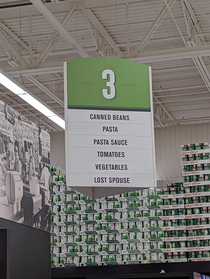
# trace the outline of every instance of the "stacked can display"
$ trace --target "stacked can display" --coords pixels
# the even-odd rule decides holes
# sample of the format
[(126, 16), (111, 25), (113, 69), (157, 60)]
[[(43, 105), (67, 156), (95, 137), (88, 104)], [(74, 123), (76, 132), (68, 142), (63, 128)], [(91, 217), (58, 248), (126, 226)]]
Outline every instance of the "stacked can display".
[(65, 173), (60, 167), (51, 167), (52, 175), (51, 191), (52, 205), (52, 223), (51, 238), (52, 266), (77, 266), (100, 265), (126, 264), (133, 263), (147, 263), (164, 262), (163, 224), (162, 217), (163, 217), (162, 202), (161, 198), (155, 199), (156, 196), (162, 194), (162, 189), (147, 189), (99, 199), (92, 199), (66, 186), (65, 181)]
[[(207, 143), (183, 146), (181, 151), (184, 182), (169, 184), (166, 188), (145, 189), (98, 199), (92, 199), (66, 186), (65, 181), (65, 171), (58, 167), (52, 167), (51, 197), (52, 201), (52, 231), (51, 235), (52, 249), (52, 266), (79, 266), (124, 264), (168, 262), (201, 261), (210, 260), (210, 178), (210, 163), (208, 158), (210, 150)], [(197, 158), (196, 154), (200, 154), (200, 160), (190, 161), (188, 156), (192, 155)]]
[(210, 238), (209, 234), (210, 226), (210, 162), (209, 158), (210, 152), (209, 143), (205, 142), (206, 143), (199, 143), (184, 145), (181, 146), (182, 166), (184, 180), (185, 198), (186, 217), (187, 241), (186, 243), (188, 255), (188, 260), (193, 261), (202, 261), (210, 259)]

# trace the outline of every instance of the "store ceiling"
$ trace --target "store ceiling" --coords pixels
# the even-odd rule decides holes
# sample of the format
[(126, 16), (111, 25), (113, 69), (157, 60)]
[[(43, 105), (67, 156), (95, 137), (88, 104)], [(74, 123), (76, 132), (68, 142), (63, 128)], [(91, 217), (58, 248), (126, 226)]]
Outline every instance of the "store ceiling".
[[(23, 85), (60, 115), (64, 118), (63, 62), (69, 60), (85, 57), (105, 56), (122, 58), (144, 63), (152, 67), (153, 80), (154, 124), (158, 128), (174, 125), (184, 125), (210, 122), (210, 0), (204, 0), (80, 0), (48, 0), (44, 1), (38, 0), (0, 0), (0, 68)], [(17, 96), (0, 86), (0, 96), (2, 100), (48, 131), (58, 131), (60, 128), (27, 104)], [(56, 30), (59, 25), (58, 21), (63, 24), (60, 30), (60, 36)], [(42, 3), (47, 10), (41, 9)], [(37, 4), (41, 6), (37, 10)]]

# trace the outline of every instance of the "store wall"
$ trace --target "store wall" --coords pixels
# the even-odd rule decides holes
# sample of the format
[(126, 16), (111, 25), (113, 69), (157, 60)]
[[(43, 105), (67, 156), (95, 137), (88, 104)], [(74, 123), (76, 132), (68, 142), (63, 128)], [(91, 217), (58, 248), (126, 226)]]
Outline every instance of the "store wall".
[(155, 129), (155, 141), (156, 163), (157, 179), (161, 180), (174, 179), (182, 179), (181, 159), (180, 150), (180, 146), (183, 144), (193, 143), (200, 142), (210, 142), (210, 124), (199, 124), (195, 125), (176, 126), (165, 128)]
[[(182, 180), (181, 160), (180, 149), (180, 145), (184, 144), (200, 142), (210, 142), (210, 124), (198, 124), (196, 125), (192, 125), (176, 126), (164, 128), (155, 129), (155, 141), (156, 163), (156, 175), (158, 180), (166, 180), (175, 179)], [(58, 165), (65, 169), (65, 136), (64, 132), (60, 132), (56, 133), (50, 133), (51, 141), (51, 159), (52, 165)]]

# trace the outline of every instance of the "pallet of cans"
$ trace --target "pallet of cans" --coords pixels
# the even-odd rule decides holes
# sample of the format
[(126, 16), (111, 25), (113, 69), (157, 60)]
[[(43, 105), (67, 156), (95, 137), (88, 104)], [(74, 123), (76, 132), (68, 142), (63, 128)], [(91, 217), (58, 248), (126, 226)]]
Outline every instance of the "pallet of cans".
[(105, 265), (164, 262), (197, 261), (209, 259), (210, 243), (210, 189), (208, 183), (204, 185), (185, 185), (181, 183), (170, 184), (166, 187), (162, 189), (148, 189), (97, 199), (92, 199), (72, 189), (66, 187), (64, 178), (60, 180), (54, 177), (52, 183), (52, 221), (51, 244), (52, 266), (74, 266)]
[(99, 199), (92, 199), (66, 186), (65, 181), (65, 174), (58, 168), (57, 172), (54, 166), (52, 176), (51, 190), (52, 212), (51, 247), (52, 261), (52, 266), (77, 266), (100, 265), (128, 264), (158, 262), (164, 262), (163, 243), (164, 232), (162, 228), (164, 226), (162, 205), (164, 200), (160, 197), (163, 194), (162, 189), (146, 189), (107, 197)]

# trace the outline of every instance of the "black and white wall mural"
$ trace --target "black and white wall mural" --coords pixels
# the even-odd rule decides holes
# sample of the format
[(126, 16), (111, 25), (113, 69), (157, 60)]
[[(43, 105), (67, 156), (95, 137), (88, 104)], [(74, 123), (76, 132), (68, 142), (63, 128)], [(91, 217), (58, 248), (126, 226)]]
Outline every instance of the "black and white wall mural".
[(43, 230), (50, 231), (50, 191), (49, 187), (50, 183), (50, 137), (48, 133), (36, 126), (36, 125), (4, 103), (5, 102), (0, 101), (0, 217), (31, 226)]

